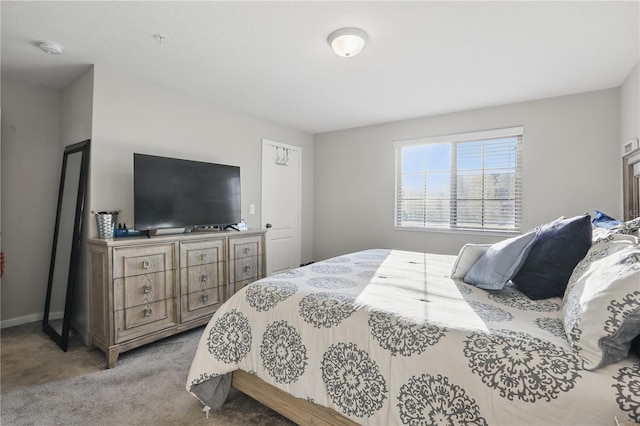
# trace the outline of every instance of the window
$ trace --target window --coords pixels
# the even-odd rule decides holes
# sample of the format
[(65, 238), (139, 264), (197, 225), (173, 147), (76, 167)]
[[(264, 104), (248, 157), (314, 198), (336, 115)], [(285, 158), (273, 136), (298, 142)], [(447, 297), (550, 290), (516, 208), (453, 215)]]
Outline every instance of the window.
[(519, 127), (415, 140), (394, 142), (396, 157), (396, 182), (395, 227), (399, 229), (415, 229), (477, 231), (521, 232), (521, 189), (522, 171), (521, 150), (523, 127)]

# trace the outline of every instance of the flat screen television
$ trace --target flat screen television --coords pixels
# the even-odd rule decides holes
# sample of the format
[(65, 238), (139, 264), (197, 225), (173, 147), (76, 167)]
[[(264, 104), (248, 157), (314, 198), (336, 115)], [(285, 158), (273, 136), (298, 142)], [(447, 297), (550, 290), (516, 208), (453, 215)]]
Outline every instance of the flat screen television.
[(192, 229), (213, 226), (220, 228), (239, 223), (241, 219), (241, 201), (240, 168), (235, 166), (134, 153), (134, 221), (136, 230), (152, 230), (172, 228), (184, 228), (188, 231)]

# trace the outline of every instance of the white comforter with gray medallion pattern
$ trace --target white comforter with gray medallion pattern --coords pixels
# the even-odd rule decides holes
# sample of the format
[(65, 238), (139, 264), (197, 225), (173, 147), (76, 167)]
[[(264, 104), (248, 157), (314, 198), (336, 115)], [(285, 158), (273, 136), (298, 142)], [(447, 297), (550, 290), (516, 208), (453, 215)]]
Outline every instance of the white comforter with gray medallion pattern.
[(561, 298), (532, 301), (509, 285), (502, 291), (489, 292), (449, 278), (455, 257), (379, 249), (353, 253), (303, 267), (281, 275), (269, 277), (243, 288), (220, 308), (205, 329), (188, 376), (187, 389), (208, 406), (215, 407), (214, 395), (206, 395), (207, 384), (239, 368), (293, 395), (329, 407), (361, 424), (457, 425), (615, 425), (615, 419), (640, 421), (640, 361), (634, 356), (595, 371), (584, 371), (581, 360), (571, 351), (562, 326)]

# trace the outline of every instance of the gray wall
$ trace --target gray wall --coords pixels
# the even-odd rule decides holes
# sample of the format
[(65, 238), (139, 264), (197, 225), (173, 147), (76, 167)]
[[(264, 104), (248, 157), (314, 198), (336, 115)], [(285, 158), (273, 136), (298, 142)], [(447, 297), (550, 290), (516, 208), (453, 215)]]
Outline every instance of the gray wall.
[[(91, 178), (91, 210), (122, 210), (118, 221), (133, 225), (133, 152), (236, 165), (241, 167), (242, 201), (242, 214), (251, 229), (265, 226), (261, 222), (261, 150), (262, 138), (302, 147), (302, 251), (302, 262), (312, 260), (313, 236), (313, 135), (215, 105), (207, 101), (187, 96), (144, 80), (95, 65), (94, 82)], [(249, 214), (249, 204), (255, 204), (255, 214)], [(98, 235), (93, 225), (91, 236)]]
[(314, 253), (317, 260), (357, 250), (376, 247), (423, 251), (455, 255), (465, 242), (495, 242), (505, 236), (434, 232), (394, 231), (393, 226), (394, 188), (394, 153), (392, 141), (524, 125), (525, 129), (523, 140), (523, 230), (529, 229), (560, 216), (573, 216), (598, 209), (614, 213), (620, 211), (621, 199), (619, 132), (619, 89), (614, 89), (594, 92), (390, 123), (316, 135), (315, 146), (315, 225)]
[(620, 88), (620, 146), (631, 139), (640, 137), (640, 61), (629, 74)]
[(18, 81), (2, 78), (2, 153), (1, 157), (2, 237), (2, 249), (5, 254), (5, 271), (0, 292), (1, 304), (1, 318), (3, 327), (41, 320), (45, 302), (62, 161), (63, 148), (60, 141), (60, 113), (61, 95), (60, 91)]
[[(184, 95), (138, 78), (97, 66), (85, 73), (61, 92), (3, 78), (2, 141), (2, 241), (7, 266), (2, 285), (2, 327), (42, 320), (63, 148), (70, 143), (91, 138), (91, 159), (88, 198), (85, 207), (85, 237), (97, 235), (95, 220), (87, 214), (91, 210), (122, 209), (121, 221), (133, 226), (132, 152), (139, 152), (239, 165), (242, 171), (242, 210), (250, 227), (261, 227), (261, 138), (303, 147), (302, 222), (302, 262), (313, 259), (313, 135), (217, 106), (209, 102)], [(88, 333), (88, 293), (86, 257), (82, 255), (73, 322), (80, 334)], [(256, 214), (249, 215), (249, 204), (256, 204)]]
[[(61, 142), (64, 146), (91, 138), (92, 126), (93, 96), (93, 66), (62, 90), (61, 115)], [(84, 214), (81, 237), (81, 246), (78, 263), (77, 282), (74, 292), (72, 327), (76, 330), (80, 330), (84, 336), (88, 337), (88, 314), (89, 310), (87, 277), (88, 273), (86, 241), (92, 225), (90, 213), (90, 192), (87, 190), (84, 208)]]
[[(392, 247), (454, 254), (465, 241), (498, 241), (499, 236), (393, 231), (393, 140), (463, 132), (516, 125), (525, 125), (524, 229), (559, 216), (577, 214), (596, 208), (613, 212), (621, 210), (621, 188), (620, 144), (638, 134), (640, 115), (638, 111), (638, 66), (630, 73), (621, 88), (380, 125), (325, 134), (313, 136), (254, 117), (246, 116), (98, 66), (84, 74), (62, 91), (2, 78), (2, 142), (1, 165), (2, 247), (7, 261), (0, 294), (2, 327), (40, 320), (44, 306), (63, 146), (92, 137), (91, 185), (86, 210), (123, 209), (123, 220), (132, 224), (131, 153), (137, 151), (192, 158), (196, 156), (243, 166), (243, 210), (256, 203), (257, 213), (246, 217), (252, 227), (260, 226), (260, 141), (262, 137), (303, 147), (303, 261), (317, 260), (337, 254), (368, 247)], [(86, 325), (87, 298), (85, 281), (78, 290), (75, 324), (82, 331)], [(96, 235), (94, 219), (86, 215), (84, 230)]]

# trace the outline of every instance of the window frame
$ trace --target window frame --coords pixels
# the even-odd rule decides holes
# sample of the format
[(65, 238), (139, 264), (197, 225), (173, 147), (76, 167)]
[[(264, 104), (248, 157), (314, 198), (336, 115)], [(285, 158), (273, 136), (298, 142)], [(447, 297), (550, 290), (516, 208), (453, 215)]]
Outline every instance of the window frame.
[[(430, 137), (392, 141), (395, 156), (394, 175), (395, 180), (394, 209), (394, 230), (425, 232), (445, 232), (449, 233), (513, 235), (522, 233), (522, 177), (523, 173), (522, 160), (524, 126), (513, 127)], [(491, 140), (516, 137), (515, 182), (515, 195), (516, 193), (514, 227), (510, 229), (472, 227), (452, 226), (452, 217), (458, 217), (458, 211), (449, 214), (449, 226), (445, 227), (400, 225), (398, 216), (402, 210), (400, 204), (400, 194), (402, 174), (401, 165), (402, 148), (414, 146), (420, 146), (442, 144), (452, 144), (451, 152), (452, 166), (449, 171), (451, 177), (456, 171), (455, 151), (459, 143)], [(451, 209), (456, 209), (458, 199), (450, 199)], [(483, 170), (488, 169), (483, 166)], [(456, 182), (455, 178), (451, 182)]]

